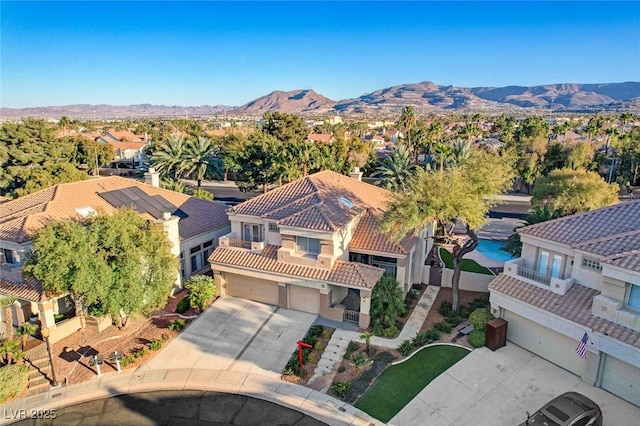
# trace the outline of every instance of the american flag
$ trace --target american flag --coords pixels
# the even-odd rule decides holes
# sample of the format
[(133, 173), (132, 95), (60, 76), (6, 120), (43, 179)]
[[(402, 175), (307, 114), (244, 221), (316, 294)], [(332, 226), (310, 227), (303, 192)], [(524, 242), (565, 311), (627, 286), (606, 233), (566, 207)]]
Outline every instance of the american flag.
[(576, 349), (576, 353), (582, 358), (586, 358), (587, 348), (587, 343), (589, 340), (587, 333), (585, 332), (577, 348)]

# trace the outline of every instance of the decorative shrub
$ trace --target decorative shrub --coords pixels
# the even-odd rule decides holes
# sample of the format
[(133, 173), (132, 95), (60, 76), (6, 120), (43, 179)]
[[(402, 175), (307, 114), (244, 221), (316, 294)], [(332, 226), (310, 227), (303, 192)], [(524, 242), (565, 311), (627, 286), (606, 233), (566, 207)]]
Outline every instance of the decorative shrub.
[(139, 358), (144, 357), (147, 353), (147, 348), (144, 347), (139, 349), (133, 353), (134, 358)]
[(452, 303), (449, 301), (443, 301), (440, 306), (438, 310), (438, 311), (442, 316), (447, 317), (451, 314), (452, 310)]
[(376, 336), (383, 336), (384, 332), (384, 327), (380, 321), (378, 320), (377, 319), (374, 323), (372, 330), (373, 334)]
[(469, 317), (469, 322), (473, 326), (475, 330), (482, 330), (482, 331), (486, 330), (486, 326), (488, 322), (493, 319), (493, 316), (488, 308), (477, 308)]
[(440, 333), (434, 328), (432, 328), (425, 332), (425, 334), (429, 343), (430, 343), (439, 339), (440, 337)]
[(337, 372), (338, 370), (338, 373), (341, 373), (345, 371), (346, 369), (346, 367), (342, 365), (338, 368)]
[(322, 351), (325, 347), (323, 343), (324, 342), (319, 341), (314, 345), (313, 349), (317, 351)]
[(169, 340), (170, 336), (168, 334), (164, 333), (162, 333), (161, 338), (162, 341), (164, 342), (168, 340)]
[(0, 387), (0, 403), (3, 403), (9, 399), (21, 394), (27, 388), (28, 382), (28, 366), (25, 364), (11, 364), (0, 368), (0, 383), (3, 383)]
[(184, 298), (180, 300), (176, 306), (176, 312), (180, 314), (182, 314), (186, 312), (190, 307), (190, 302), (188, 297), (184, 297)]
[(331, 329), (325, 328), (322, 332), (322, 338), (324, 339), (328, 339), (332, 336), (333, 330)]
[(153, 339), (153, 340), (148, 343), (147, 344), (147, 348), (148, 346), (149, 350), (156, 351), (161, 349), (163, 342), (162, 340), (158, 339)]
[(309, 329), (307, 333), (307, 336), (311, 338), (317, 338), (323, 334), (324, 328), (322, 325), (312, 325)]
[(405, 340), (398, 346), (398, 350), (402, 355), (407, 356), (413, 352), (414, 350), (414, 346), (412, 340), (408, 339), (406, 340)]
[(447, 334), (452, 332), (452, 327), (449, 323), (442, 321), (434, 324), (434, 328), (439, 331)]
[(135, 362), (136, 358), (133, 355), (129, 354), (131, 355), (127, 355), (120, 359), (120, 366), (123, 368), (127, 366), (127, 365)]
[(369, 364), (369, 360), (367, 356), (364, 352), (362, 352), (352, 358), (352, 362), (353, 362), (356, 369), (357, 370), (359, 370)]
[(460, 315), (454, 313), (450, 313), (450, 315), (445, 318), (445, 321), (453, 327), (454, 327), (461, 323), (462, 321), (462, 319)]
[(468, 339), (470, 344), (475, 348), (479, 348), (485, 345), (486, 335), (486, 331), (484, 330), (474, 330), (469, 334)]
[(429, 343), (430, 343), (430, 341), (429, 337), (426, 332), (420, 332), (416, 334), (416, 336), (412, 339), (412, 343), (414, 347), (415, 348), (419, 348)]
[(106, 314), (106, 311), (100, 302), (95, 302), (97, 303), (92, 304), (87, 307), (87, 314), (91, 316), (98, 317), (99, 317)]
[(391, 326), (383, 330), (383, 337), (388, 338), (392, 338), (399, 334), (399, 328), (394, 325)]
[(469, 303), (469, 307), (471, 311), (472, 312), (478, 308), (482, 308), (489, 307), (490, 304), (487, 296), (476, 297), (472, 302)]
[(345, 354), (345, 358), (349, 359), (350, 358), (352, 353), (356, 351), (360, 348), (360, 344), (359, 343), (354, 341), (350, 341), (347, 346), (346, 352)]
[(191, 306), (197, 307), (202, 311), (207, 304), (214, 299), (216, 295), (216, 289), (214, 279), (206, 275), (197, 275), (192, 277), (185, 283), (185, 287), (189, 290), (187, 297)]
[(339, 398), (343, 399), (346, 396), (350, 389), (352, 385), (350, 382), (334, 382), (331, 386), (331, 392)]
[(300, 377), (302, 379), (306, 379), (308, 376), (308, 372), (306, 370), (302, 369), (300, 369), (298, 373), (298, 377)]
[(181, 318), (172, 321), (169, 326), (168, 329), (172, 331), (179, 331), (183, 330), (186, 324), (185, 320)]
[(320, 358), (315, 352), (311, 352), (308, 356), (307, 358), (307, 362), (311, 364), (316, 364), (319, 362)]

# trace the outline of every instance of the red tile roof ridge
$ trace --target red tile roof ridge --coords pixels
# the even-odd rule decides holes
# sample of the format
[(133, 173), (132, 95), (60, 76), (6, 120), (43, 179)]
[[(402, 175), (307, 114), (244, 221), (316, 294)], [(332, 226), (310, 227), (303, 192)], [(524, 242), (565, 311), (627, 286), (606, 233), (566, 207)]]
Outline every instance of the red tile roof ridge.
[(517, 233), (523, 233), (528, 234), (525, 231), (533, 230), (544, 227), (552, 223), (556, 223), (563, 222), (575, 219), (584, 216), (596, 214), (605, 211), (607, 211), (619, 208), (623, 208), (629, 205), (635, 203), (640, 204), (640, 200), (635, 200), (631, 201), (623, 202), (618, 202), (609, 206), (570, 215), (551, 220), (530, 225), (517, 229)]
[(313, 204), (307, 207), (277, 221), (278, 224), (282, 223), (286, 221), (294, 218), (302, 214), (314, 209), (320, 214), (325, 221), (327, 226), (333, 231), (337, 229), (333, 223), (329, 219), (322, 211), (319, 207), (325, 203), (321, 200), (319, 203)]
[[(263, 218), (267, 218), (275, 214), (276, 213), (291, 207), (291, 204), (285, 204), (264, 214), (259, 217)], [(301, 202), (309, 198), (314, 198), (312, 197), (317, 196), (317, 193), (313, 192), (295, 200), (295, 202)], [(278, 222), (287, 218), (283, 218), (277, 221)]]
[(640, 249), (634, 249), (625, 252), (617, 253), (607, 256), (601, 258), (604, 260), (614, 260), (619, 258), (626, 257), (631, 255), (640, 254)]
[(353, 264), (353, 266), (359, 275), (362, 280), (371, 284), (372, 287), (377, 283), (373, 282), (375, 283), (370, 283), (370, 281), (366, 275), (364, 270), (363, 267), (365, 265), (354, 262), (349, 262)]
[(604, 242), (612, 239), (623, 238), (629, 236), (636, 235), (640, 234), (640, 229), (633, 230), (617, 234), (609, 235), (594, 239), (590, 240), (583, 241), (577, 244), (573, 245), (573, 247), (578, 249), (587, 245), (596, 243), (600, 242)]
[[(228, 211), (235, 212), (237, 207), (239, 207), (248, 202), (252, 202), (253, 205), (262, 199), (268, 196), (273, 196), (274, 193), (279, 192), (295, 184), (300, 184), (300, 180), (305, 180), (309, 182), (309, 176), (304, 176), (306, 177), (289, 182), (270, 191), (261, 194), (249, 199), (244, 202), (230, 208)], [(309, 195), (312, 195), (316, 193), (311, 193), (304, 196), (303, 198)]]

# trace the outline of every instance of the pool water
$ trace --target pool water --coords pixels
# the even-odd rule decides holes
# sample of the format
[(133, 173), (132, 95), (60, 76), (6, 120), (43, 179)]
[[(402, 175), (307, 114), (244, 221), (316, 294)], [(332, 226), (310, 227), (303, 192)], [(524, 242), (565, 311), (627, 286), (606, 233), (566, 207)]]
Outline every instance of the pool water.
[(505, 245), (506, 241), (502, 240), (494, 240), (480, 239), (476, 250), (488, 258), (497, 261), (503, 262), (508, 261), (514, 258), (508, 253), (499, 249)]

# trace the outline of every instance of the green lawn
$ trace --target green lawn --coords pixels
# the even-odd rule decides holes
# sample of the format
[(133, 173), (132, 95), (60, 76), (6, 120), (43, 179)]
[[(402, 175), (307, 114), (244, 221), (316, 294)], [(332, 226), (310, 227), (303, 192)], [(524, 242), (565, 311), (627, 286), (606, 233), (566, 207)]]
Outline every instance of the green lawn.
[[(463, 271), (476, 273), (488, 275), (493, 275), (493, 273), (487, 268), (478, 264), (475, 260), (471, 259), (467, 259), (463, 258), (461, 264), (462, 264), (461, 269)], [(445, 264), (446, 269), (453, 269), (453, 259), (452, 254), (448, 250), (441, 246), (439, 249), (440, 256)]]
[(455, 346), (439, 345), (424, 348), (403, 363), (387, 368), (371, 387), (357, 402), (355, 406), (370, 415), (386, 423), (417, 395), (430, 382), (453, 365), (470, 353), (467, 349)]

